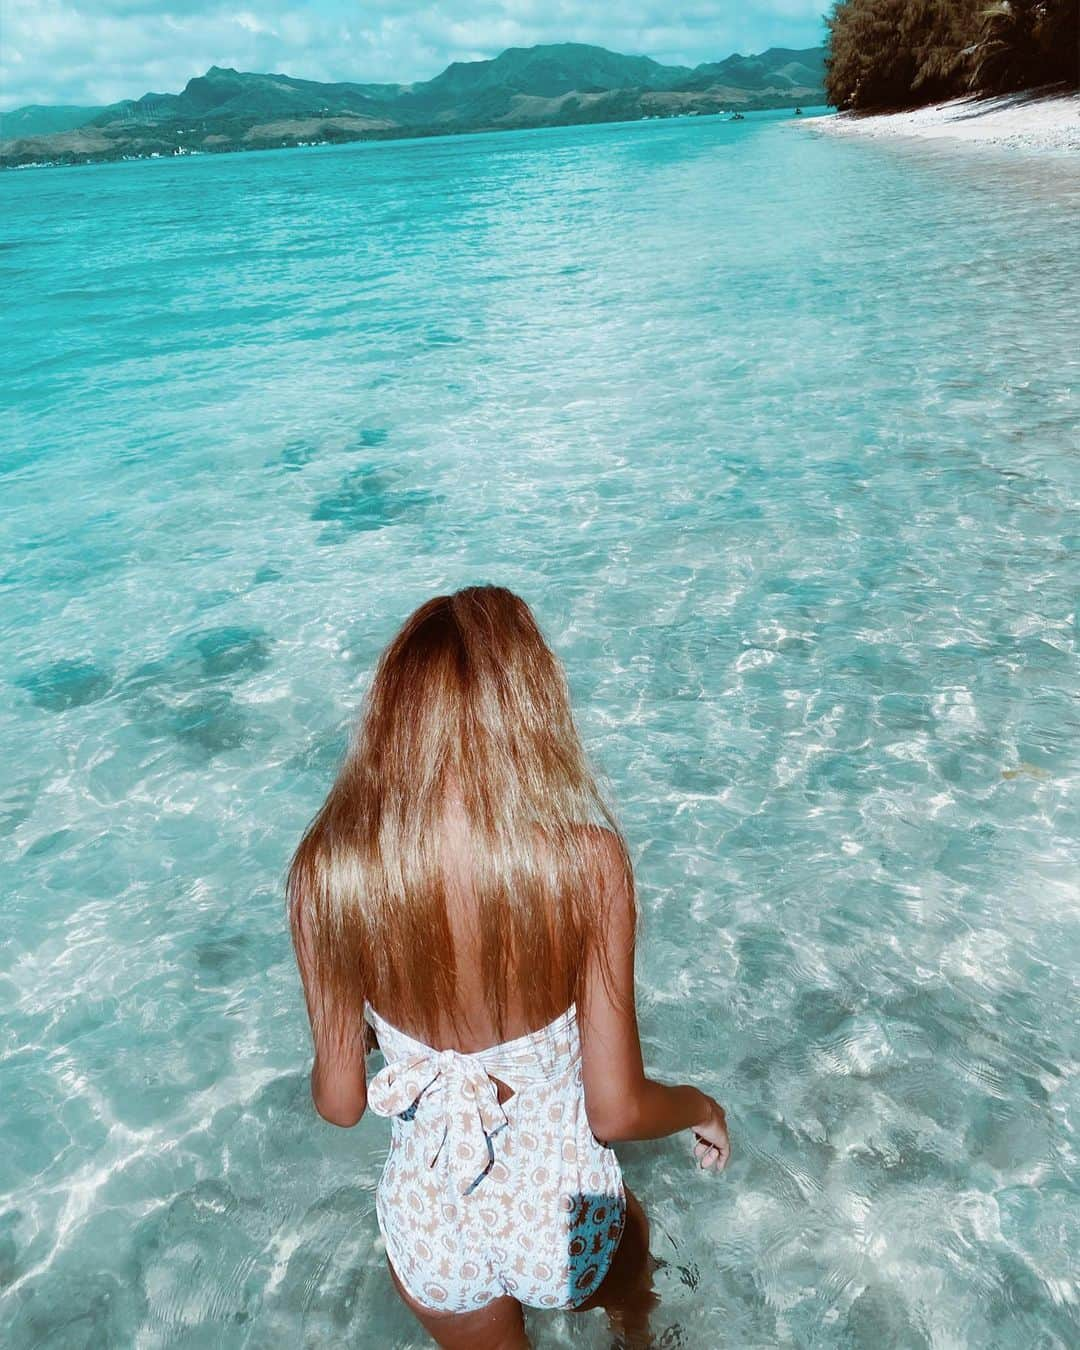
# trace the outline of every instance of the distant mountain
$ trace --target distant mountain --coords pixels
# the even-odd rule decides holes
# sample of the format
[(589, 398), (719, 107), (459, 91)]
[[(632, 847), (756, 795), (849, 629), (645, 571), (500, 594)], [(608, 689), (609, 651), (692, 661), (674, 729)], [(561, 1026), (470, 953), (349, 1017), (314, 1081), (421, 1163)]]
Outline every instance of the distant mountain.
[(343, 83), (327, 84), (280, 75), (247, 74), (214, 66), (202, 77), (192, 78), (179, 96), (166, 96), (172, 102), (160, 104), (158, 114), (185, 117), (212, 115), (219, 117), (282, 117), (290, 114), (304, 116), (319, 112), (365, 111), (378, 101), (392, 101), (406, 88), (401, 85)]
[(178, 95), (147, 93), (137, 100), (125, 100), (111, 105), (87, 106), (55, 106), (29, 105), (0, 114), (0, 142), (18, 138), (43, 137), (85, 126), (93, 122), (137, 117), (170, 101), (175, 102)]
[(747, 57), (733, 55), (720, 62), (703, 64), (691, 73), (683, 88), (704, 88), (720, 85), (734, 86), (757, 92), (812, 88), (821, 91), (824, 85), (826, 52), (824, 48), (793, 50), (774, 48), (759, 56)]
[(460, 98), (493, 89), (504, 89), (523, 94), (545, 97), (557, 97), (574, 91), (591, 92), (637, 87), (650, 89), (670, 87), (674, 79), (691, 73), (689, 68), (664, 66), (648, 57), (624, 55), (584, 44), (565, 43), (507, 49), (496, 58), (465, 63), (455, 62), (432, 80), (415, 87), (414, 94), (422, 98)]
[(100, 107), (28, 105), (0, 114), (0, 139), (5, 140), (21, 137), (39, 137), (69, 130), (81, 126), (104, 110)]
[(432, 80), (410, 84), (320, 83), (278, 74), (245, 73), (215, 65), (176, 94), (148, 94), (100, 109), (26, 107), (3, 116), (0, 167), (45, 162), (67, 163), (354, 140), (610, 121), (824, 103), (824, 49), (772, 49), (754, 57), (735, 56), (689, 69), (582, 44), (564, 43), (509, 49), (490, 60), (453, 63)]

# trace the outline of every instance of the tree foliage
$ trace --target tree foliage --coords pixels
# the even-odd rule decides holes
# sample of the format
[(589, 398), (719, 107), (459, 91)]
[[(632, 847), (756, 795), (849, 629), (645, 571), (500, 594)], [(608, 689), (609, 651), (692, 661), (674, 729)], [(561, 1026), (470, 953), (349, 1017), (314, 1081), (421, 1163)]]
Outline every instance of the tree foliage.
[(969, 93), (999, 93), (1060, 82), (1077, 85), (1080, 45), (1078, 0), (917, 0), (838, 0), (827, 20), (830, 35), (826, 87), (830, 102), (841, 108), (859, 110), (915, 106)]

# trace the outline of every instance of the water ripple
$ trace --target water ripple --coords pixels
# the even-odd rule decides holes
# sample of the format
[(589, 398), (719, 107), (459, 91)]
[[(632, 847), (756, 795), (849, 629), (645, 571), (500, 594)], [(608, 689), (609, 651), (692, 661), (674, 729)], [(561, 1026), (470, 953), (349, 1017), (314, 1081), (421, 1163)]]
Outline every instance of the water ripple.
[[(764, 116), (734, 126), (707, 119), (5, 175), (3, 282), (20, 306), (4, 378), (0, 845), (9, 877), (0, 970), (0, 1313), (13, 1347), (420, 1343), (389, 1287), (371, 1204), (386, 1141), (377, 1121), (337, 1132), (316, 1119), (307, 1093), (308, 1034), (283, 920), (281, 872), (336, 767), (373, 658), (407, 610), (434, 591), (489, 578), (522, 590), (565, 659), (589, 748), (610, 779), (637, 859), (643, 909), (641, 1021), (649, 1064), (663, 1076), (699, 1082), (729, 1102), (736, 1154), (722, 1183), (693, 1172), (684, 1139), (626, 1149), (627, 1177), (650, 1207), (662, 1346), (1074, 1346), (1079, 1340), (1075, 983), (1080, 812), (1076, 718), (1080, 377), (1073, 313), (1080, 186), (1070, 165), (913, 152), (805, 136)], [(606, 1344), (599, 1324), (555, 1316), (538, 1328), (538, 1346)]]

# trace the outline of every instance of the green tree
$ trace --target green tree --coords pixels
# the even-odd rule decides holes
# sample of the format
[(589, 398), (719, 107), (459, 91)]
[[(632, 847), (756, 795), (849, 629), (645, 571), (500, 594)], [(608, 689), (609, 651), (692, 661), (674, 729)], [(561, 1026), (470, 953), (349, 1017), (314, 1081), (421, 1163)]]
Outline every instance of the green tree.
[(1078, 0), (996, 0), (987, 9), (987, 0), (838, 0), (826, 21), (829, 31), (826, 88), (830, 102), (843, 109), (865, 110), (916, 106), (972, 92), (995, 93), (1059, 82), (1078, 83)]
[(1080, 76), (1080, 5), (1072, 0), (999, 0), (982, 13), (980, 29), (973, 53), (971, 85), (980, 92), (1005, 92), (1062, 81), (1076, 85)]

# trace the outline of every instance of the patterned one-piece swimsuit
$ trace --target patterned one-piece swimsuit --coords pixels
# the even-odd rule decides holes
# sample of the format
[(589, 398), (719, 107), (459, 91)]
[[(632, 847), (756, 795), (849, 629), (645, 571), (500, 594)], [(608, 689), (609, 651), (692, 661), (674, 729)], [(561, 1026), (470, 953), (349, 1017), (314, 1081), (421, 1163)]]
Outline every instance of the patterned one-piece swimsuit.
[[(392, 1144), (376, 1193), (377, 1218), (394, 1272), (418, 1304), (446, 1311), (474, 1310), (505, 1294), (538, 1308), (574, 1308), (594, 1293), (606, 1273), (624, 1230), (626, 1203), (621, 1170), (614, 1152), (592, 1135), (585, 1111), (578, 1026), (573, 1005), (547, 1027), (475, 1053), (435, 1050), (390, 1024), (368, 1005), (366, 1012), (387, 1062), (368, 1085), (368, 1104), (375, 1113), (392, 1118)], [(506, 1084), (514, 1093), (500, 1105), (495, 1078)]]

